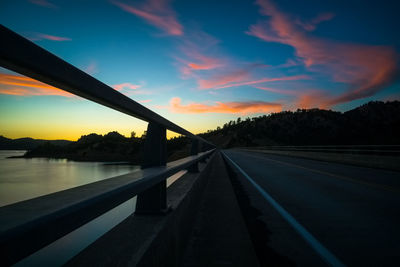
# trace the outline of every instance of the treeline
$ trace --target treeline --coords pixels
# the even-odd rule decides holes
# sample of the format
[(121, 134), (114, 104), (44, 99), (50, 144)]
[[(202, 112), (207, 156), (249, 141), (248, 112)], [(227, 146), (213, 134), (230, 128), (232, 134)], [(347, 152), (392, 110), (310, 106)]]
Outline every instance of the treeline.
[[(343, 113), (329, 110), (311, 109), (299, 109), (295, 112), (286, 111), (243, 120), (239, 119), (231, 121), (214, 130), (210, 130), (206, 133), (200, 134), (200, 136), (221, 148), (279, 145), (400, 145), (400, 102), (395, 100), (390, 102), (371, 102), (349, 111)], [(140, 164), (145, 134), (138, 138), (133, 131), (129, 138), (114, 131), (104, 135), (92, 134), (84, 135), (75, 142), (65, 141), (50, 141), (40, 140), (40, 144), (36, 145), (26, 153), (24, 157), (36, 157), (63, 158), (80, 161), (126, 161), (136, 164)], [(187, 137), (176, 137), (167, 141), (167, 151), (168, 161), (175, 160), (189, 155), (191, 142)], [(10, 143), (10, 139), (1, 136), (3, 143)]]
[(248, 146), (289, 145), (365, 145), (372, 144), (385, 145), (400, 144), (400, 101), (395, 101), (383, 102), (373, 101), (349, 111), (343, 113), (330, 110), (312, 109), (299, 109), (294, 112), (290, 111), (286, 111), (243, 120), (239, 118), (235, 121), (231, 121), (216, 129), (209, 131), (201, 136), (219, 146), (225, 148)]
[(4, 137), (5, 136), (0, 136), (0, 150), (30, 150), (35, 148), (48, 142), (52, 144), (63, 146), (68, 144), (72, 141), (64, 140), (45, 140), (41, 139), (25, 138), (12, 139)]
[[(141, 164), (141, 153), (143, 150), (143, 146), (145, 135), (138, 137), (133, 133), (130, 138), (124, 136), (115, 131), (113, 131), (105, 135), (101, 135), (93, 133), (88, 135), (81, 136), (77, 141), (69, 143), (65, 145), (57, 145), (50, 142), (47, 142), (27, 152), (23, 157), (30, 158), (34, 157), (63, 158), (78, 161), (95, 161), (118, 162), (118, 161), (129, 162), (135, 164)], [(176, 137), (167, 141), (167, 155), (169, 160), (174, 160), (180, 155), (185, 156), (189, 154), (188, 141), (186, 137)]]

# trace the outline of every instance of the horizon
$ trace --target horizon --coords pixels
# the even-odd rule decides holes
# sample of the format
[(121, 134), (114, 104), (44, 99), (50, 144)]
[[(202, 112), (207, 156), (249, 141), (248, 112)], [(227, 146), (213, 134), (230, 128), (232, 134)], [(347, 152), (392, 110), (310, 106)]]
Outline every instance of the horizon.
[[(399, 65), (400, 37), (393, 26), (397, 20), (394, 6), (375, 1), (360, 6), (354, 1), (319, 2), (310, 0), (300, 3), (267, 0), (218, 2), (204, 1), (170, 1), (158, 0), (136, 1), (75, 1), (28, 0), (23, 2), (7, 1), (0, 3), (1, 24), (26, 38), (171, 121), (196, 134), (203, 133), (238, 118), (255, 117), (288, 110), (320, 108), (343, 112), (373, 101), (400, 100)], [(147, 123), (0, 67), (0, 135), (15, 139), (28, 136), (35, 139), (56, 140), (75, 140), (89, 132), (103, 135), (114, 130), (127, 137), (133, 130), (140, 136), (146, 129)], [(178, 135), (168, 131), (168, 138)]]
[[(276, 114), (288, 112), (296, 112), (304, 110), (310, 111), (315, 109), (320, 110), (336, 112), (343, 114), (346, 112), (353, 110), (365, 105), (369, 104), (373, 102), (380, 102), (384, 103), (399, 102), (400, 100), (389, 100), (385, 101), (371, 101), (363, 104), (357, 107), (344, 111), (338, 111), (330, 109), (313, 108), (305, 109), (298, 109), (294, 111), (292, 110), (283, 110), (279, 112), (266, 114), (258, 116), (250, 117), (249, 116), (245, 117), (237, 117), (237, 118), (223, 123), (215, 128), (211, 129), (207, 129), (205, 132), (195, 133), (196, 135), (201, 134), (206, 134), (212, 131), (218, 130), (218, 127), (222, 129), (224, 125), (232, 121), (236, 121), (240, 118), (242, 122), (248, 118), (252, 120), (254, 118), (258, 118), (264, 116), (264, 115), (269, 116), (273, 114)], [(33, 138), (34, 137), (25, 136), (13, 138), (8, 137), (4, 135), (0, 134), (0, 137), (2, 137), (13, 140), (27, 138), (38, 140), (56, 141), (59, 140), (75, 142), (83, 136), (86, 136), (91, 134), (95, 134), (103, 136), (108, 134), (112, 132), (116, 132), (126, 138), (130, 138), (131, 134), (127, 135), (121, 133), (116, 130), (112, 130), (112, 131), (102, 134), (94, 132), (84, 134), (74, 140), (68, 139), (57, 138), (57, 139)], [(177, 134), (167, 129), (167, 141), (174, 138), (185, 137), (184, 135)], [(138, 134), (135, 130), (136, 138), (140, 138), (145, 132), (139, 133)]]

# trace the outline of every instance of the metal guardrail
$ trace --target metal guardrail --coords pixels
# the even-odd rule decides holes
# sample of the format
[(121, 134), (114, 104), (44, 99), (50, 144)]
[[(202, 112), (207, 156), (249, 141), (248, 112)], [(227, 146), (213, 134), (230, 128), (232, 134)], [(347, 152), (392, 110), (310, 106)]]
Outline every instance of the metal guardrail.
[(37, 80), (103, 105), (148, 122), (155, 123), (165, 128), (208, 144), (213, 145), (200, 137), (197, 136), (168, 120), (105, 84), (35, 44), (0, 24), (0, 65), (5, 68), (9, 69)]
[[(136, 172), (33, 199), (0, 208), (0, 254), (2, 258), (2, 263), (8, 265), (13, 264), (128, 199), (137, 194), (136, 214), (159, 214), (167, 211), (166, 194), (166, 178), (183, 169), (187, 169), (191, 172), (198, 172), (198, 162), (211, 155), (215, 149), (214, 145), (184, 129), (110, 87), (5, 27), (0, 24), (0, 66), (4, 67), (37, 80), (140, 119), (149, 122), (144, 145), (142, 171)], [(167, 129), (186, 136), (192, 139), (191, 157), (166, 164), (166, 133)], [(200, 149), (208, 152), (198, 154)]]

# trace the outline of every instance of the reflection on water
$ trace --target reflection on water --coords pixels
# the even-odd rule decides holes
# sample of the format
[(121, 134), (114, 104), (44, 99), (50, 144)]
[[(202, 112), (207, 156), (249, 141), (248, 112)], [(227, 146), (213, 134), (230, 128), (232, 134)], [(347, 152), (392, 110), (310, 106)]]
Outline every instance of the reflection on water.
[[(106, 165), (96, 162), (76, 162), (64, 160), (44, 159), (9, 159), (6, 157), (22, 155), (24, 151), (0, 151), (0, 206), (70, 188), (127, 173), (139, 169), (138, 166), (120, 165)], [(134, 197), (56, 241), (19, 262), (14, 266), (60, 266), (126, 218), (134, 212), (136, 201), (136, 197)], [(167, 187), (187, 172), (181, 171), (167, 179)]]
[(51, 159), (43, 158), (25, 159), (21, 158), (11, 159), (6, 157), (23, 155), (25, 151), (10, 151), (0, 150), (0, 206), (6, 205), (28, 199), (82, 185), (119, 175), (126, 174), (139, 168), (137, 166), (127, 165), (106, 165), (100, 162), (76, 162), (63, 159)]

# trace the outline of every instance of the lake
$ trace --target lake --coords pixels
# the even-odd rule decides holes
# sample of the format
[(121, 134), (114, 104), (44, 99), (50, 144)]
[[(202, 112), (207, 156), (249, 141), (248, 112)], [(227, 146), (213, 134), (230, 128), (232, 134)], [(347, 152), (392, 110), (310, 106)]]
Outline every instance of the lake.
[(11, 156), (18, 156), (23, 155), (26, 151), (20, 151), (0, 150), (0, 206), (2, 206), (51, 193), (86, 184), (124, 174), (137, 170), (140, 167), (129, 165), (119, 165), (105, 164), (102, 162), (79, 162), (69, 161), (65, 159), (58, 159), (36, 158), (31, 159), (17, 158), (7, 158)]
[[(60, 159), (34, 158), (35, 159), (13, 158), (6, 157), (23, 155), (25, 151), (12, 151), (0, 150), (0, 206), (6, 205), (74, 187), (128, 173), (139, 169), (139, 166), (111, 164), (106, 164), (103, 162), (77, 162)], [(134, 212), (136, 203), (136, 197), (133, 198), (123, 203), (79, 228), (19, 262), (14, 266), (60, 266), (126, 218)], [(167, 186), (171, 185), (174, 181), (180, 178), (187, 171), (181, 171), (167, 179)]]

